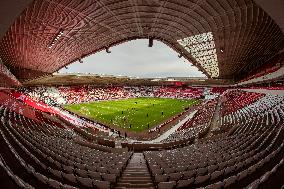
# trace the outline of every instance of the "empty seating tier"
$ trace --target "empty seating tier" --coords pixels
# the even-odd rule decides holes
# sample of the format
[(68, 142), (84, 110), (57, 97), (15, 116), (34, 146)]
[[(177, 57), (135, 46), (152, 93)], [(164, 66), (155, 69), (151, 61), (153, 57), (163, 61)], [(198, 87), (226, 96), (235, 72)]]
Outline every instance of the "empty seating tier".
[[(283, 178), (284, 168), (283, 164), (284, 150), (284, 108), (283, 97), (270, 95), (252, 95), (254, 99), (236, 109), (220, 116), (219, 122), (221, 130), (228, 131), (219, 136), (193, 142), (192, 138), (201, 138), (203, 132), (205, 132), (211, 119), (206, 116), (213, 116), (217, 100), (212, 100), (205, 103), (199, 109), (200, 113), (194, 117), (195, 121), (187, 127), (177, 131), (164, 141), (175, 141), (186, 139), (191, 141), (189, 145), (168, 150), (159, 148), (154, 151), (144, 151), (137, 153), (126, 151), (109, 152), (92, 148), (94, 140), (87, 140), (73, 128), (58, 124), (47, 117), (40, 119), (25, 116), (23, 112), (17, 111), (4, 105), (0, 105), (0, 142), (1, 146), (0, 167), (0, 173), (1, 186), (8, 188), (69, 188), (96, 188), (100, 189), (117, 188), (156, 188), (160, 189), (189, 188), (262, 188), (281, 188), (283, 184)], [(236, 91), (237, 95), (231, 94), (237, 98), (229, 100), (232, 101), (249, 94)], [(206, 115), (204, 121), (197, 121)], [(225, 101), (223, 106), (229, 106)]]

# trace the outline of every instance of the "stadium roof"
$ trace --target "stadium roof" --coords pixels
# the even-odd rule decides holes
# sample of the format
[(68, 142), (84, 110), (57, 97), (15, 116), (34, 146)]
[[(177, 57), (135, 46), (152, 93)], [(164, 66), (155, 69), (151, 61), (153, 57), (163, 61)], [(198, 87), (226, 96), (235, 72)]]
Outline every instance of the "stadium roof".
[[(5, 21), (4, 27), (0, 32), (0, 37), (4, 35), (0, 43), (0, 56), (4, 63), (17, 78), (21, 80), (30, 79), (52, 73), (67, 65), (93, 53), (110, 48), (115, 45), (134, 39), (147, 38), (162, 41), (178, 52), (184, 57), (189, 60), (208, 76), (218, 78), (231, 79), (243, 74), (251, 69), (264, 63), (281, 51), (284, 45), (283, 24), (281, 17), (282, 5), (281, 0), (274, 0), (265, 3), (261, 0), (206, 0), (94, 0), (41, 0), (27, 1), (19, 3), (15, 0), (2, 3), (1, 9), (5, 10), (0, 21)], [(8, 31), (3, 34), (5, 27)], [(3, 18), (6, 14), (8, 18)]]
[(148, 86), (171, 85), (178, 81), (186, 85), (203, 86), (226, 86), (234, 84), (229, 80), (218, 79), (214, 79), (198, 77), (178, 77), (156, 78), (147, 78), (125, 77), (121, 77), (109, 75), (87, 74), (66, 74), (68, 73), (62, 74), (58, 74), (56, 73), (51, 76), (40, 77), (40, 78), (24, 82), (23, 83), (24, 87), (45, 86), (78, 86), (82, 85), (105, 86), (139, 86), (144, 85)]

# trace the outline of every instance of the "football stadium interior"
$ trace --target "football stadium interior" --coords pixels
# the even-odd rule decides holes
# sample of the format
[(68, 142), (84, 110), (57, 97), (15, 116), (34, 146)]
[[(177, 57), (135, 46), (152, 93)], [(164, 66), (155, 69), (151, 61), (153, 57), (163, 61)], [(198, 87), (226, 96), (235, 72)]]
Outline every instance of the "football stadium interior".
[[(77, 188), (116, 189), (138, 188), (149, 189), (219, 189), (223, 188), (236, 189), (244, 188), (255, 189), (284, 189), (284, 0), (0, 0), (0, 146), (0, 187), (4, 189), (25, 188), (46, 188), (69, 189)], [(102, 50), (112, 57), (112, 48), (128, 41), (146, 39), (150, 50), (158, 40), (165, 44), (178, 54), (178, 58), (183, 58), (199, 69), (206, 77), (139, 78), (134, 77), (91, 74), (59, 74), (59, 70), (76, 62), (84, 64), (83, 59)]]

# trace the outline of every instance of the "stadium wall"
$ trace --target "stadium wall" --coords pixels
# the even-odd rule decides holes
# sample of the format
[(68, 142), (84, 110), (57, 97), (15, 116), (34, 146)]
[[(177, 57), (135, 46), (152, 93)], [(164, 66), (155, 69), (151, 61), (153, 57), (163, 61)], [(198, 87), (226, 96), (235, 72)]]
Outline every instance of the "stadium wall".
[(4, 64), (2, 61), (1, 57), (0, 60), (0, 87), (17, 87), (22, 85), (17, 79), (9, 70)]

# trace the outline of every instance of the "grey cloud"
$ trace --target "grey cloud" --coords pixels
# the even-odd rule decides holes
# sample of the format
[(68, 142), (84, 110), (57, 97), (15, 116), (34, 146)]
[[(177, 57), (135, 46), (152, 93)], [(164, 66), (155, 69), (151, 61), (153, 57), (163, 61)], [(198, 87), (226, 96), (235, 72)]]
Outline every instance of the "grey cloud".
[(148, 40), (135, 40), (111, 48), (112, 54), (107, 54), (106, 52), (102, 51), (90, 56), (85, 58), (83, 64), (76, 62), (73, 64), (68, 66), (68, 70), (64, 69), (60, 70), (60, 73), (91, 73), (113, 75), (121, 75), (143, 77), (205, 77), (205, 75), (199, 71), (193, 66), (183, 58), (178, 58), (178, 54), (173, 50), (163, 43), (158, 41), (154, 41), (154, 46), (151, 48), (148, 47)]

